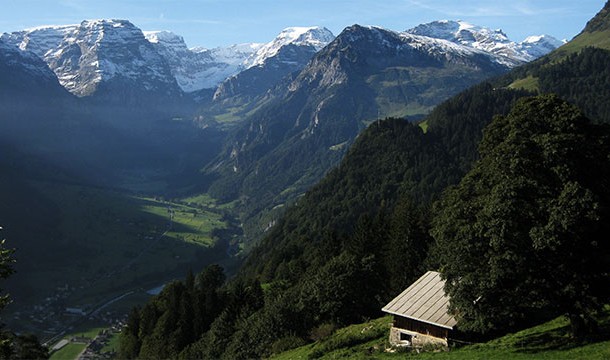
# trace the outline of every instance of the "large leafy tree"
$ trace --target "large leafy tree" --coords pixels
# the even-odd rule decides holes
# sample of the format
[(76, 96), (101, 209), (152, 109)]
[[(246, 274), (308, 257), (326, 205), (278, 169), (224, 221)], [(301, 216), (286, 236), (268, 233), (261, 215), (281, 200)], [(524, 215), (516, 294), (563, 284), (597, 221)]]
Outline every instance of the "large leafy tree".
[(593, 124), (576, 108), (552, 95), (521, 99), (506, 117), (497, 117), (486, 129), (480, 147), (481, 159), (456, 187), (447, 190), (437, 205), (432, 234), (436, 241), (435, 250), (451, 301), (450, 310), (457, 316), (461, 329), (482, 332), (500, 331), (516, 327), (545, 315), (568, 314), (576, 334), (587, 328), (593, 314), (609, 297), (610, 199), (610, 135), (607, 127)]

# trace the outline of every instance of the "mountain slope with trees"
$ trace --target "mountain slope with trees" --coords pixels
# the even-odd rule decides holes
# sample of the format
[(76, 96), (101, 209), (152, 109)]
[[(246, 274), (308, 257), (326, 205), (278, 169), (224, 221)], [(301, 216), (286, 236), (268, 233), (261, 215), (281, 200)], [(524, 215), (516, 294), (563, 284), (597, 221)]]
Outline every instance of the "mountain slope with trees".
[[(480, 139), (479, 131), (495, 114), (505, 114), (517, 98), (527, 93), (509, 90), (495, 90), (488, 84), (483, 84), (468, 91), (436, 108), (428, 118), (430, 124), (425, 135), (420, 127), (404, 120), (392, 119), (376, 122), (361, 134), (342, 162), (293, 206), (253, 251), (245, 264), (244, 273), (263, 273), (265, 279), (272, 279), (276, 268), (293, 260), (291, 255), (283, 249), (296, 247), (300, 250), (291, 252), (298, 257), (311, 258), (307, 254), (317, 248), (315, 239), (321, 234), (333, 232), (341, 236), (351, 236), (358, 220), (363, 215), (374, 217), (380, 211), (391, 211), (401, 199), (408, 199), (416, 203), (425, 204), (436, 198), (445, 187), (457, 182), (477, 157), (476, 146)], [(456, 117), (449, 127), (441, 123), (448, 115)], [(460, 121), (463, 117), (469, 121)]]
[(293, 201), (316, 182), (343, 157), (347, 148), (361, 131), (371, 122), (383, 115), (421, 117), (441, 101), (480, 81), (506, 72), (511, 68), (495, 55), (447, 41), (377, 28), (355, 25), (345, 29), (336, 39), (315, 55), (303, 70), (279, 84), (269, 96), (269, 101), (251, 114), (231, 135), (223, 152), (205, 171), (215, 178), (209, 189), (212, 195), (223, 200), (240, 200), (240, 210), (249, 240), (258, 237), (283, 211), (274, 211)]
[[(574, 63), (582, 64), (574, 76), (583, 78), (582, 85), (574, 84), (581, 98), (603, 88), (604, 76), (597, 85), (594, 81), (608, 54), (604, 49), (591, 49), (553, 63), (549, 57), (488, 84), (476, 86), (438, 106), (425, 120), (427, 132), (403, 120), (391, 119), (373, 123), (361, 134), (339, 166), (292, 206), (248, 258), (242, 272), (226, 288), (245, 282), (259, 288), (259, 304), (236, 318), (234, 310), (216, 318), (208, 331), (182, 352), (182, 356), (204, 358), (264, 357), (329, 333), (338, 325), (353, 323), (379, 313), (381, 305), (429, 267), (451, 270), (447, 256), (464, 254), (469, 259), (462, 266), (486, 270), (493, 289), (472, 281), (476, 289), (491, 294), (479, 302), (506, 299), (507, 310), (488, 318), (467, 307), (465, 328), (485, 333), (507, 331), (510, 325), (524, 326), (517, 321), (535, 310), (543, 317), (569, 311), (588, 324), (597, 305), (606, 300), (602, 292), (608, 287), (599, 285), (608, 279), (600, 269), (607, 268), (607, 243), (597, 235), (607, 233), (608, 186), (607, 181), (608, 144), (605, 126), (589, 124), (573, 107), (555, 97), (541, 97), (515, 102), (533, 93), (507, 87), (527, 71), (566, 71)], [(448, 218), (465, 213), (442, 207), (451, 205), (452, 191), (432, 214), (428, 206), (449, 185), (458, 183), (468, 171), (473, 191), (463, 191), (465, 199), (487, 189), (485, 181), (508, 178), (510, 187), (499, 184), (492, 194), (479, 193), (481, 202), (489, 200), (488, 207), (473, 207), (487, 223), (475, 228), (479, 237), (496, 236), (493, 244), (475, 243), (461, 252), (448, 245), (451, 226), (468, 225), (470, 219), (456, 224)], [(492, 296), (510, 289), (529, 300), (534, 298), (534, 308), (525, 308), (512, 296)], [(548, 86), (565, 98), (575, 91), (559, 82)], [(607, 106), (608, 98), (601, 97), (597, 104), (586, 105), (585, 115)], [(548, 261), (530, 268), (531, 257), (548, 255)], [(434, 241), (429, 235), (432, 222), (438, 242), (431, 257), (428, 252)], [(545, 282), (556, 268), (565, 279)], [(487, 125), (486, 140), (480, 145), (481, 161), (477, 150)], [(497, 250), (498, 257), (484, 250), (487, 245)], [(539, 270), (546, 276), (523, 278)], [(565, 250), (570, 258), (578, 261), (561, 261)], [(487, 258), (489, 262), (480, 262), (479, 249)], [(526, 256), (519, 252), (519, 244), (524, 244)], [(518, 278), (527, 282), (512, 288)], [(464, 291), (471, 303), (474, 292)], [(586, 240), (590, 235), (598, 241), (593, 243)], [(530, 238), (535, 238), (535, 244), (527, 246)], [(606, 122), (602, 115), (594, 121)], [(512, 314), (516, 318), (503, 323)], [(521, 175), (519, 168), (530, 171)], [(591, 269), (584, 267), (591, 260)]]
[(527, 65), (496, 81), (497, 86), (508, 86), (514, 88), (522, 88), (541, 93), (555, 93), (560, 95), (581, 108), (588, 117), (597, 122), (610, 123), (610, 91), (607, 85), (610, 81), (610, 50), (593, 47), (586, 47), (579, 51), (566, 56), (560, 61), (555, 61), (553, 56), (546, 57), (534, 63)]
[[(591, 125), (572, 107), (553, 96), (521, 100), (507, 117), (497, 117), (486, 129), (481, 148), (483, 157), (465, 179), (508, 179), (525, 188), (524, 196), (502, 185), (491, 193), (490, 204), (480, 212), (481, 226), (457, 219), (462, 213), (451, 203), (456, 197), (449, 192), (431, 215), (421, 201), (414, 202), (403, 192), (404, 197), (391, 197), (402, 191), (391, 187), (409, 182), (392, 180), (400, 171), (378, 178), (379, 189), (390, 189), (388, 193), (371, 191), (374, 187), (367, 181), (354, 183), (354, 188), (371, 197), (372, 208), (356, 207), (357, 220), (341, 230), (341, 222), (324, 229), (318, 223), (324, 220), (315, 214), (316, 205), (323, 203), (325, 182), (313, 189), (291, 210), (277, 227), (287, 233), (271, 233), (285, 240), (274, 243), (270, 236), (253, 253), (238, 278), (224, 287), (225, 294), (241, 294), (244, 285), (253, 296), (237, 307), (226, 306), (212, 322), (209, 329), (198, 334), (199, 339), (180, 349), (173, 356), (208, 358), (248, 358), (265, 356), (326, 335), (338, 326), (357, 322), (377, 315), (381, 306), (430, 266), (439, 266), (443, 272), (453, 260), (454, 267), (475, 268), (479, 277), (492, 276), (492, 280), (480, 279), (482, 288), (489, 292), (489, 306), (477, 310), (484, 315), (494, 314), (494, 319), (472, 320), (474, 325), (464, 325), (463, 329), (487, 333), (500, 333), (569, 311), (574, 311), (574, 332), (578, 333), (578, 320), (590, 327), (599, 305), (604, 303), (605, 278), (601, 270), (607, 267), (607, 244), (603, 238), (590, 242), (591, 234), (605, 234), (609, 207), (607, 179), (608, 163), (608, 128), (604, 125)], [(354, 167), (342, 177), (350, 183), (365, 175), (354, 164), (370, 164), (363, 155), (379, 156), (379, 150), (366, 152), (389, 142), (392, 132), (419, 150), (426, 145), (405, 135), (410, 132), (425, 137), (420, 129), (403, 120), (389, 119), (368, 129), (350, 151), (344, 162), (345, 168)], [(466, 236), (473, 244), (469, 246), (453, 242), (454, 235), (465, 231), (458, 228), (462, 223), (473, 229), (490, 228), (481, 236), (508, 236), (496, 245), (498, 257), (482, 262), (492, 251), (467, 255), (466, 249), (480, 249), (474, 236)], [(536, 237), (538, 254), (530, 254), (521, 243), (528, 233)], [(529, 218), (516, 223), (524, 211), (545, 220), (535, 230), (527, 230), (532, 223)], [(472, 283), (456, 297), (472, 304)], [(545, 283), (538, 273), (553, 274), (555, 270), (562, 272)], [(529, 194), (542, 196), (527, 205), (521, 198)], [(593, 192), (572, 181), (572, 176), (582, 179)], [(577, 261), (564, 262), (564, 251), (568, 251)], [(477, 185), (483, 200), (489, 186)], [(140, 341), (154, 334), (140, 329)], [(524, 140), (513, 149), (502, 144)], [(524, 130), (507, 131), (507, 122)], [(502, 196), (516, 197), (516, 202), (510, 205)], [(520, 159), (524, 156), (545, 156), (545, 159)], [(531, 280), (520, 281), (519, 273), (529, 275)], [(512, 168), (517, 173), (504, 176), (502, 172)], [(545, 189), (527, 187), (537, 181)], [(539, 262), (539, 257), (547, 259), (536, 267), (527, 264)], [(491, 159), (496, 165), (480, 170)], [(358, 198), (353, 204), (366, 203), (367, 198)], [(389, 162), (401, 163), (400, 159), (390, 156)], [(349, 200), (357, 194), (339, 194)], [(522, 258), (515, 258), (517, 249), (522, 249)], [(537, 172), (542, 163), (550, 170)], [(296, 211), (302, 203), (307, 213)], [(463, 190), (464, 196), (472, 196), (473, 191)], [(481, 86), (489, 92), (498, 91), (488, 86)], [(531, 171), (520, 173), (528, 163)], [(435, 246), (432, 256), (428, 255), (431, 244)], [(585, 242), (584, 246), (573, 243), (579, 239)], [(503, 156), (507, 153), (517, 152), (515, 157)], [(538, 104), (537, 108), (528, 110), (531, 103)], [(500, 304), (492, 303), (493, 298), (502, 300)], [(299, 226), (303, 218), (311, 221)], [(387, 152), (395, 156), (403, 151)], [(511, 298), (516, 307), (508, 307)], [(511, 205), (510, 212), (501, 207)], [(301, 201), (311, 196), (310, 203)], [(428, 236), (431, 228), (435, 239)], [(178, 331), (178, 326), (167, 331)]]
[[(260, 288), (259, 281), (265, 284), (265, 290), (257, 308), (240, 318), (231, 315), (219, 316), (199, 340), (183, 349), (187, 357), (207, 358), (260, 357), (317, 336), (338, 326), (377, 316), (383, 303), (400, 291), (424, 271), (430, 239), (428, 232), (430, 219), (427, 204), (439, 194), (442, 189), (460, 178), (458, 162), (448, 151), (440, 137), (429, 131), (425, 135), (420, 127), (401, 119), (387, 119), (373, 124), (357, 139), (340, 166), (297, 202), (249, 257), (236, 283), (246, 281)], [(497, 112), (507, 111), (518, 97), (526, 93), (510, 90), (499, 90), (504, 96), (492, 96), (499, 91), (486, 84), (468, 91), (473, 98), (495, 99), (495, 106), (484, 102), (473, 102), (465, 108), (483, 124)], [(226, 330), (227, 339), (211, 336), (217, 329), (249, 329), (245, 332)], [(437, 110), (452, 113), (458, 102), (449, 101)], [(227, 346), (224, 354), (213, 350)], [(468, 135), (463, 141), (477, 142)], [(231, 293), (233, 284), (226, 287)]]

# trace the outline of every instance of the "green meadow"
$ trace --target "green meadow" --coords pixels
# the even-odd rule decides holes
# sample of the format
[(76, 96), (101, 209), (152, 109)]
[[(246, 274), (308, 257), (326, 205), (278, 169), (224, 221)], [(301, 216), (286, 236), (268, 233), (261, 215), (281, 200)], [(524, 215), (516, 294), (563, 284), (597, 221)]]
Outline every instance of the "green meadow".
[(82, 351), (86, 348), (86, 344), (80, 343), (69, 343), (64, 347), (56, 352), (50, 355), (50, 360), (73, 360), (77, 358)]
[(600, 326), (598, 334), (586, 339), (576, 339), (570, 335), (568, 318), (562, 316), (543, 324), (509, 334), (487, 342), (460, 346), (453, 345), (449, 351), (425, 351), (419, 352), (407, 349), (391, 349), (388, 340), (389, 330), (393, 318), (389, 316), (339, 329), (326, 337), (313, 343), (271, 357), (276, 359), (382, 359), (443, 360), (441, 359), (469, 360), (478, 359), (482, 360), (521, 359), (610, 359), (610, 305), (598, 318)]

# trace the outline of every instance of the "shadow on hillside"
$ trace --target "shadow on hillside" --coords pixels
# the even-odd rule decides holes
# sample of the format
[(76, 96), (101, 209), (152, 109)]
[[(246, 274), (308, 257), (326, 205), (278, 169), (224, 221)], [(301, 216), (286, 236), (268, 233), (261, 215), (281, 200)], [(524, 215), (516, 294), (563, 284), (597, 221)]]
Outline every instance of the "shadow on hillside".
[(562, 325), (552, 329), (543, 330), (533, 333), (527, 334), (517, 337), (514, 341), (514, 345), (517, 349), (517, 352), (531, 354), (550, 351), (563, 351), (582, 346), (596, 343), (606, 341), (610, 338), (610, 307), (607, 306), (598, 319), (599, 323), (597, 332), (586, 337), (581, 338), (577, 338), (572, 335), (570, 331), (570, 325), (567, 319), (562, 321)]

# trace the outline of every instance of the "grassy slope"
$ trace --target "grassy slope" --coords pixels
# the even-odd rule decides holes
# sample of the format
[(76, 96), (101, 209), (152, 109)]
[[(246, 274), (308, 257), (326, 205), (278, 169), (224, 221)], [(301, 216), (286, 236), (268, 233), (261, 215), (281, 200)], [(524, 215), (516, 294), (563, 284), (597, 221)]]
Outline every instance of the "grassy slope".
[(337, 330), (329, 337), (320, 341), (275, 355), (270, 359), (285, 360), (290, 360), (318, 358), (346, 358), (369, 357), (373, 353), (381, 354), (387, 345), (387, 339), (392, 319), (388, 316), (365, 323), (353, 325)]
[(515, 81), (509, 85), (509, 88), (514, 89), (521, 89), (536, 92), (539, 90), (538, 78), (534, 78), (534, 77), (530, 75), (525, 78), (521, 79), (519, 79)]
[[(51, 354), (50, 360), (72, 360), (76, 359), (81, 352), (88, 346), (84, 343), (73, 343), (71, 342), (61, 349)], [(100, 327), (90, 327), (86, 326), (76, 330), (71, 333), (63, 337), (63, 339), (69, 340), (75, 337), (86, 338), (92, 340), (104, 329)]]
[(470, 345), (454, 349), (448, 352), (426, 353), (421, 354), (401, 352), (390, 353), (385, 351), (388, 346), (387, 337), (391, 321), (390, 317), (381, 318), (363, 324), (353, 325), (339, 330), (326, 339), (276, 355), (272, 359), (312, 359), (316, 358), (327, 359), (347, 358), (356, 359), (400, 359), (409, 358), (418, 360), (433, 359), (573, 359), (610, 359), (610, 307), (607, 307), (601, 325), (600, 337), (589, 341), (577, 341), (569, 336), (569, 323), (565, 317), (560, 317), (543, 324), (481, 344)]
[(367, 84), (372, 88), (377, 95), (375, 101), (378, 107), (378, 113), (372, 118), (362, 120), (367, 124), (380, 118), (391, 117), (413, 117), (418, 118), (426, 115), (441, 101), (450, 97), (468, 86), (467, 84), (474, 84), (487, 78), (467, 68), (448, 67), (442, 70), (436, 67), (413, 67), (401, 66), (399, 67), (390, 67), (379, 73), (369, 76), (366, 80)]
[[(593, 47), (610, 50), (610, 30), (603, 30), (605, 31), (583, 32), (567, 43), (554, 51), (548, 55), (551, 62), (551, 64), (559, 62), (567, 56), (571, 54), (576, 53), (586, 47)], [(538, 79), (529, 75), (525, 78), (516, 80), (508, 86), (509, 88), (530, 90), (533, 91), (538, 91)]]
[(596, 47), (608, 50), (610, 50), (610, 30), (604, 30), (606, 31), (584, 32), (580, 34), (568, 43), (564, 45), (554, 52), (553, 57), (555, 59), (562, 58), (572, 53), (577, 52), (586, 47)]
[(86, 344), (78, 343), (70, 343), (58, 351), (53, 353), (50, 357), (50, 360), (72, 360), (76, 359), (81, 352), (86, 348)]
[[(560, 62), (569, 55), (576, 53), (587, 47), (593, 47), (608, 50), (610, 50), (610, 3), (607, 3), (586, 25), (583, 31), (570, 41), (542, 58), (542, 66), (546, 66)], [(538, 90), (538, 79), (531, 76), (529, 71), (522, 73), (525, 78), (515, 79), (513, 83), (508, 86), (511, 88), (520, 88), (528, 90)]]

